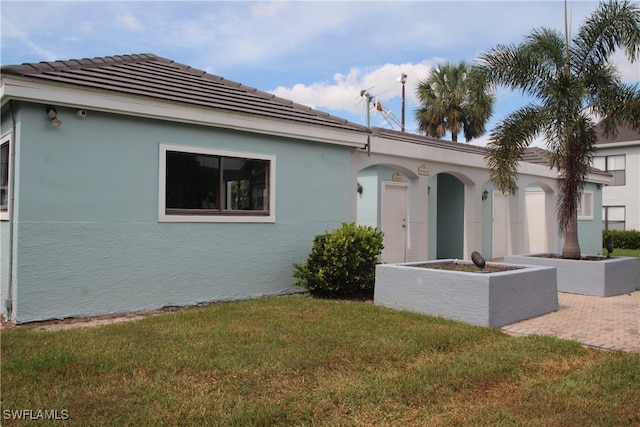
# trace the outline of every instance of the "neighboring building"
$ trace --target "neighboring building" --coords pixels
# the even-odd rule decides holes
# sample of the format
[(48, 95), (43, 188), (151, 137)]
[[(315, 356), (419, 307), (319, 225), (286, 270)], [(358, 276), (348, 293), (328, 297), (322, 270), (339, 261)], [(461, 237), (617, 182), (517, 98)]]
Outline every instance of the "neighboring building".
[[(529, 252), (559, 252), (560, 244), (556, 231), (554, 190), (557, 175), (534, 150), (528, 150), (519, 170), (519, 188), (513, 196), (494, 191), (485, 165), (485, 148), (359, 125), (155, 55), (146, 54), (2, 66), (0, 141), (0, 315), (16, 323), (68, 317), (94, 316), (293, 292), (292, 263), (306, 260), (315, 236), (349, 221), (375, 226), (385, 232), (383, 263), (444, 258), (468, 259), (475, 249), (488, 259)], [(586, 255), (601, 249), (600, 186), (609, 182), (609, 174), (592, 173), (587, 186), (594, 207), (579, 225), (581, 248)], [(535, 191), (538, 203), (526, 202)]]
[(594, 159), (593, 167), (610, 172), (613, 176), (612, 182), (604, 188), (602, 208), (603, 212), (603, 229), (630, 230), (640, 230), (640, 132), (635, 132), (628, 128), (620, 127), (616, 139), (605, 139), (600, 128), (599, 133), (600, 137), (597, 143), (597, 152)]

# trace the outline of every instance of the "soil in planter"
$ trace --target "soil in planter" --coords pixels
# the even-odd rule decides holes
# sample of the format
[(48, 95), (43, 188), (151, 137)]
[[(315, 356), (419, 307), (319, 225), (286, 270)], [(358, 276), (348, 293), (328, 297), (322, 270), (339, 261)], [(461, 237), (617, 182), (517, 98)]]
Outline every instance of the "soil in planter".
[[(605, 256), (584, 256), (579, 259), (579, 260), (586, 261), (603, 261), (612, 258), (608, 258)], [(556, 259), (566, 259), (561, 256), (562, 255), (554, 254), (546, 254), (548, 255), (541, 256), (541, 258)], [(577, 259), (568, 258), (568, 260), (575, 260)]]
[(520, 269), (522, 267), (518, 267), (499, 265), (487, 265), (482, 269), (473, 264), (467, 263), (445, 262), (440, 263), (432, 263), (416, 265), (416, 267), (436, 269), (478, 273), (493, 273)]

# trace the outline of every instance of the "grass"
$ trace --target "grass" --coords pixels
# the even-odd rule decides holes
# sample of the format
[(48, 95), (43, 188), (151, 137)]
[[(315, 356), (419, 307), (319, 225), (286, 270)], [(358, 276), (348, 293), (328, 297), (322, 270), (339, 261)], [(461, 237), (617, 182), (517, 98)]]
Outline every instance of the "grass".
[[(612, 256), (617, 256), (636, 257), (640, 257), (640, 249), (629, 249), (615, 248), (612, 254)], [(601, 253), (606, 255), (607, 251), (604, 247)]]
[(27, 409), (67, 411), (68, 419), (57, 425), (101, 426), (105, 425), (300, 426), (376, 426), (525, 425), (529, 426), (600, 425), (638, 425), (640, 421), (640, 355), (587, 349), (573, 342), (547, 337), (511, 337), (498, 330), (383, 308), (360, 302), (289, 296), (219, 304), (174, 312), (137, 321), (92, 328), (57, 331), (40, 331), (18, 328), (1, 331), (2, 426), (19, 424), (6, 411)]

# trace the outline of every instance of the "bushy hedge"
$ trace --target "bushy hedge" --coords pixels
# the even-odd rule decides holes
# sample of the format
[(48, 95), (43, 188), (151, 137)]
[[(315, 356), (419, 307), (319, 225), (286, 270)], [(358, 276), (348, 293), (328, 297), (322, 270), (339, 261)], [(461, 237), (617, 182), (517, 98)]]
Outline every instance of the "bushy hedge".
[(613, 237), (614, 246), (615, 248), (626, 249), (640, 249), (640, 231), (636, 230), (627, 230), (623, 231), (619, 230), (603, 230), (602, 239), (604, 248), (604, 243), (609, 236)]
[(336, 296), (346, 296), (366, 292), (372, 292), (375, 284), (375, 267), (383, 247), (383, 233), (372, 227), (343, 222), (342, 227), (318, 236), (314, 240), (312, 249), (307, 260), (300, 264), (294, 263), (295, 286), (305, 287), (312, 295), (325, 297)]

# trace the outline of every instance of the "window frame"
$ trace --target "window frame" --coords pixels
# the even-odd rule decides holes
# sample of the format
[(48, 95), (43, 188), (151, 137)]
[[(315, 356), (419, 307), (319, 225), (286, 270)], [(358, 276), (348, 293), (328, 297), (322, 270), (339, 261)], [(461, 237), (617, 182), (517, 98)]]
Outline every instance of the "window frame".
[[(275, 210), (276, 156), (263, 154), (233, 151), (191, 146), (161, 143), (159, 147), (158, 204), (158, 222), (194, 222), (227, 223), (231, 222), (262, 223), (275, 223)], [(195, 210), (182, 213), (177, 209), (175, 213), (167, 213), (166, 202), (166, 168), (167, 152), (176, 152), (215, 156), (269, 161), (268, 180), (268, 210), (259, 212), (247, 210), (228, 210), (216, 212)]]
[[(602, 213), (603, 230), (626, 230), (626, 205), (603, 205), (602, 207), (603, 215)], [(615, 220), (609, 220), (611, 208), (616, 209), (622, 209), (623, 217), (623, 221)], [(623, 228), (613, 228), (609, 226), (612, 224), (621, 224)]]
[(7, 204), (0, 207), (0, 221), (6, 221), (10, 219), (9, 214), (12, 194), (11, 182), (12, 178), (11, 171), (12, 166), (11, 157), (12, 153), (11, 152), (11, 135), (9, 134), (1, 138), (0, 139), (0, 147), (4, 147), (6, 145), (8, 150), (7, 157), (7, 164), (5, 173), (7, 178), (6, 193), (7, 200)]
[[(611, 154), (609, 155), (595, 156), (594, 161), (594, 167), (598, 167), (595, 160), (599, 160), (604, 162), (604, 169), (600, 169), (602, 170), (611, 173), (613, 177), (613, 182), (607, 186), (626, 186), (626, 154)], [(613, 169), (609, 168), (609, 163), (610, 159), (614, 161), (616, 157), (621, 158), (625, 166), (621, 169)]]
[[(580, 197), (579, 203), (578, 203), (576, 215), (578, 220), (594, 220), (594, 191), (583, 191)], [(585, 205), (588, 211), (585, 215)], [(589, 203), (585, 203), (586, 200)]]

